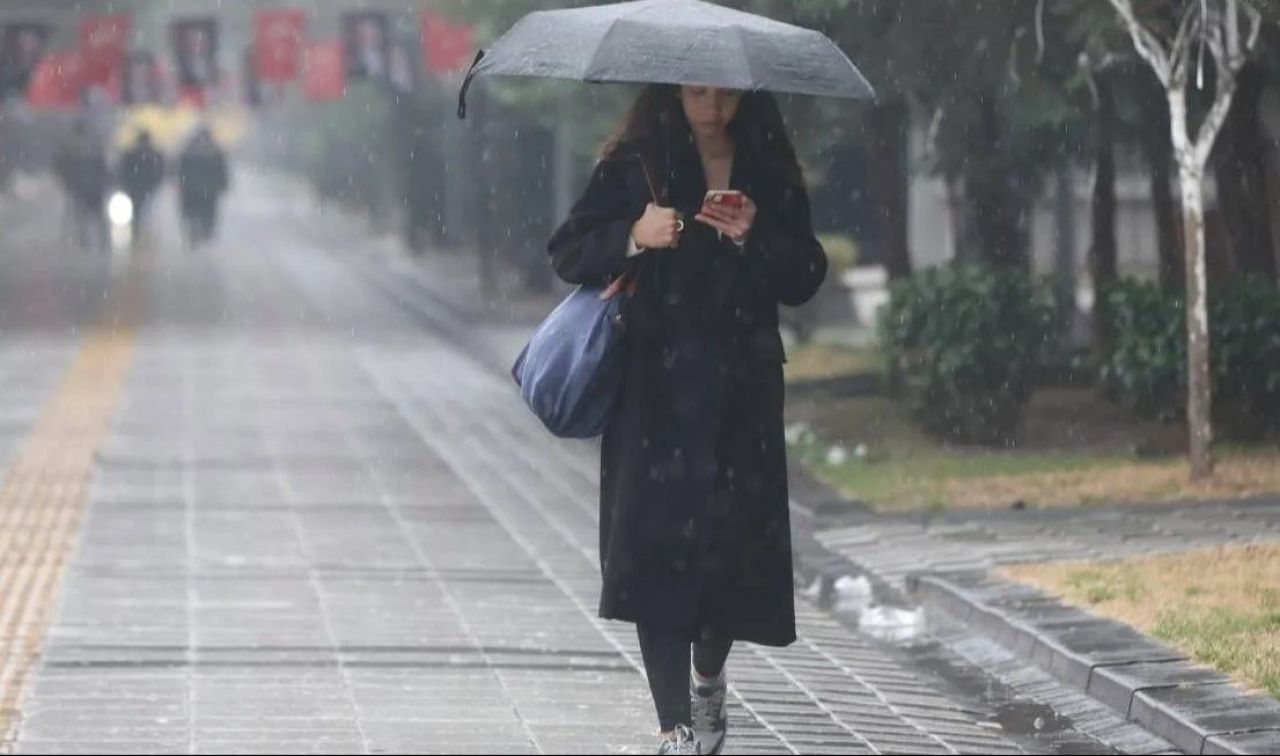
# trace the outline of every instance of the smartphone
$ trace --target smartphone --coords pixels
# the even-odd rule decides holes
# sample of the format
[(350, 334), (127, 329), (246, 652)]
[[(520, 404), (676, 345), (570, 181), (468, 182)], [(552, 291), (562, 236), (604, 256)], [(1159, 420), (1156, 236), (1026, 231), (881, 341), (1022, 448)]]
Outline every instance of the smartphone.
[(739, 209), (745, 204), (745, 196), (741, 191), (733, 190), (709, 190), (704, 197), (704, 207), (719, 206), (728, 208)]

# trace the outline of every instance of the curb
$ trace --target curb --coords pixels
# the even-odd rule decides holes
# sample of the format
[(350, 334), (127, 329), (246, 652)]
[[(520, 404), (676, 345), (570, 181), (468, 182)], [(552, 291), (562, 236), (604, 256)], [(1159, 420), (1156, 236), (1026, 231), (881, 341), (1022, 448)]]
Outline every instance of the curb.
[(1151, 639), (1122, 623), (1104, 619), (1061, 603), (1029, 587), (975, 573), (913, 575), (908, 578), (908, 591), (930, 611), (943, 611), (1022, 658), (1038, 666), (1065, 684), (1104, 703), (1124, 718), (1139, 725), (1189, 754), (1267, 754), (1280, 752), (1280, 702), (1265, 695), (1250, 694), (1218, 673), (1189, 661), (1185, 655)]

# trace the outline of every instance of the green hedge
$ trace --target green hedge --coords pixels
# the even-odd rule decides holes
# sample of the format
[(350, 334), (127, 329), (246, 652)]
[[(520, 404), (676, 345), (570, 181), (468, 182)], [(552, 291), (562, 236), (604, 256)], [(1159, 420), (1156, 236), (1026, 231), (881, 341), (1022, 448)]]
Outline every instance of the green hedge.
[[(1215, 424), (1223, 434), (1244, 439), (1280, 432), (1280, 292), (1275, 283), (1260, 277), (1250, 277), (1212, 291), (1209, 304), (1210, 355)], [(1186, 344), (1185, 303), (1181, 296), (1162, 291), (1157, 285), (1127, 280), (1116, 285), (1108, 294), (1115, 336), (1114, 348), (1103, 366), (1103, 378), (1109, 393), (1144, 417), (1176, 421), (1184, 416), (1186, 396)]]
[(971, 264), (952, 263), (918, 273), (891, 286), (891, 299), (879, 322), (881, 347), (924, 428), (948, 438), (966, 442), (999, 443), (1011, 440), (1019, 425), (1053, 331), (1053, 311), (1045, 291), (1031, 282), (1027, 274)]

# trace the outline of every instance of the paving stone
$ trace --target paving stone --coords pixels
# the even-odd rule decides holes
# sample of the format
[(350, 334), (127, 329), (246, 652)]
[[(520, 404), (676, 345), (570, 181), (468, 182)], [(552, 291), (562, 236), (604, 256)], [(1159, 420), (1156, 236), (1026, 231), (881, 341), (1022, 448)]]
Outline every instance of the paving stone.
[(1160, 688), (1142, 691), (1134, 695), (1131, 711), (1132, 719), (1185, 751), (1196, 753), (1201, 752), (1207, 738), (1216, 734), (1272, 729), (1280, 725), (1280, 701), (1259, 695), (1244, 698), (1239, 688), (1232, 684), (1213, 684), (1182, 688)]
[(1128, 717), (1134, 693), (1141, 690), (1167, 687), (1226, 683), (1225, 677), (1203, 667), (1183, 661), (1158, 663), (1142, 663), (1095, 667), (1089, 680), (1087, 693), (1123, 715)]
[(1280, 726), (1271, 729), (1249, 732), (1234, 733), (1210, 736), (1206, 741), (1202, 753), (1207, 754), (1271, 754), (1280, 753)]

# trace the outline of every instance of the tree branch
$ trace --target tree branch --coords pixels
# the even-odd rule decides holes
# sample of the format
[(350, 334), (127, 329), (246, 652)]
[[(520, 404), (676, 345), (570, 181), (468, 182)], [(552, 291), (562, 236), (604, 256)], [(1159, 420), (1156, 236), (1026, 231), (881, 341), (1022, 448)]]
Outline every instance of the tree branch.
[(1203, 5), (1192, 0), (1184, 5), (1169, 52), (1171, 67), (1170, 83), (1180, 86), (1185, 83), (1189, 74), (1188, 68), (1192, 57), (1190, 53), (1191, 41), (1198, 30), (1207, 28), (1207, 11), (1203, 11)]
[(1240, 52), (1242, 58), (1247, 57), (1253, 50), (1256, 46), (1259, 37), (1263, 19), (1262, 15), (1258, 9), (1246, 2), (1241, 6), (1237, 4), (1237, 0), (1231, 0), (1233, 7), (1236, 8), (1243, 7), (1243, 10), (1249, 22), (1250, 28), (1247, 40), (1244, 47)]
[(1207, 162), (1216, 137), (1229, 112), (1236, 87), (1237, 76), (1247, 61), (1247, 57), (1257, 40), (1261, 18), (1256, 9), (1246, 6), (1245, 11), (1251, 26), (1249, 37), (1244, 47), (1240, 46), (1238, 9), (1237, 0), (1225, 0), (1225, 8), (1216, 14), (1205, 38), (1215, 61), (1216, 81), (1214, 103), (1197, 131), (1194, 146), (1196, 157), (1202, 164)]
[[(1216, 66), (1217, 79), (1215, 86), (1213, 105), (1197, 130), (1193, 144), (1196, 160), (1201, 165), (1206, 164), (1219, 131), (1224, 122), (1231, 106), (1236, 86), (1235, 75), (1225, 63), (1218, 62)], [(1219, 61), (1218, 51), (1213, 51), (1215, 61)]]
[(1035, 19), (1035, 26), (1037, 42), (1037, 49), (1036, 64), (1042, 63), (1045, 50), (1044, 25), (1044, 14), (1045, 0), (1038, 0)]
[(1113, 7), (1121, 17), (1133, 41), (1136, 50), (1152, 67), (1157, 77), (1166, 88), (1170, 85), (1173, 71), (1170, 65), (1170, 53), (1164, 49), (1159, 39), (1140, 22), (1133, 7), (1131, 0), (1109, 0)]

